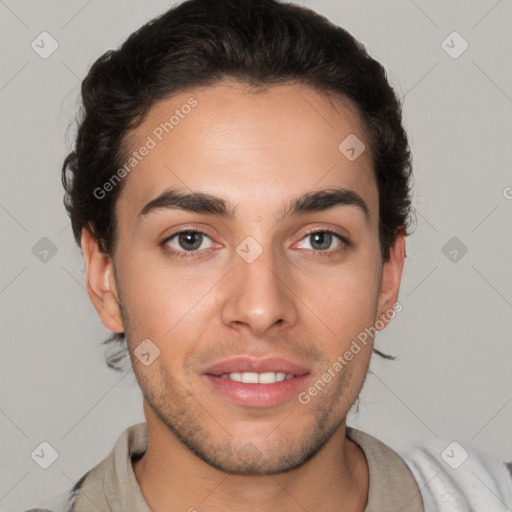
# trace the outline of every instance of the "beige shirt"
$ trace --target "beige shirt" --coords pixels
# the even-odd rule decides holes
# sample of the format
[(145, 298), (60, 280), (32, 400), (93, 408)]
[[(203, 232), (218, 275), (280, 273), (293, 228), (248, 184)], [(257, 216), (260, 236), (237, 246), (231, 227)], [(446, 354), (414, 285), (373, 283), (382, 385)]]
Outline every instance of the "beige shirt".
[[(96, 512), (100, 511), (129, 512), (152, 512), (144, 498), (135, 476), (132, 465), (132, 457), (143, 455), (147, 448), (147, 430), (145, 422), (127, 428), (121, 435), (109, 456), (92, 469), (77, 483), (71, 512)], [(413, 476), (408, 467), (397, 453), (377, 439), (361, 431), (347, 427), (347, 437), (360, 446), (366, 457), (369, 469), (369, 488), (368, 501), (364, 512), (424, 512), (420, 491)]]

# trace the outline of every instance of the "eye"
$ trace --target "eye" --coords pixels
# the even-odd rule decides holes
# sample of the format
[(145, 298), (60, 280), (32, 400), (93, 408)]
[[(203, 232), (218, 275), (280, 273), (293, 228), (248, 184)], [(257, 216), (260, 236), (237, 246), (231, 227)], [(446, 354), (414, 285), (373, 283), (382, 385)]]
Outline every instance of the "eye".
[[(329, 229), (323, 229), (307, 233), (302, 240), (306, 240), (311, 239), (310, 247), (304, 247), (310, 249), (316, 253), (325, 252), (332, 254), (332, 253), (336, 253), (346, 248), (350, 245), (344, 237)], [(336, 241), (337, 241), (337, 245), (333, 250), (329, 250)]]
[[(165, 239), (160, 244), (165, 252), (179, 258), (191, 258), (199, 256), (199, 251), (208, 249), (207, 239), (212, 241), (208, 235), (200, 231), (194, 230), (182, 230), (171, 235)], [(346, 249), (350, 246), (350, 242), (345, 238), (331, 229), (324, 229), (313, 231), (306, 234), (301, 241), (311, 239), (310, 247), (304, 247), (310, 249), (315, 255), (320, 254), (327, 256), (331, 256), (340, 252)], [(337, 242), (336, 247), (332, 248), (334, 242)]]
[(163, 240), (161, 244), (165, 251), (178, 257), (194, 257), (196, 252), (200, 250), (206, 249), (209, 247), (205, 247), (205, 239), (211, 240), (209, 236), (202, 232), (191, 230), (186, 230), (177, 232)]

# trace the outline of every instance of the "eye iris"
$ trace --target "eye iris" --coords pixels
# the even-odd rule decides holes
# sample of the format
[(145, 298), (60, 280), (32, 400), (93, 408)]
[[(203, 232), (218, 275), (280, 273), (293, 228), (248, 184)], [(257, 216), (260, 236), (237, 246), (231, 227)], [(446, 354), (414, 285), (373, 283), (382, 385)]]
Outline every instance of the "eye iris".
[[(184, 232), (179, 235), (178, 240), (179, 244), (184, 250), (191, 251), (196, 249), (201, 246), (202, 238), (202, 234), (197, 232)], [(191, 241), (195, 236), (197, 239), (195, 242)], [(186, 247), (187, 244), (193, 247)]]
[[(312, 244), (311, 242), (312, 247), (316, 250), (328, 249), (330, 247), (332, 239), (332, 234), (328, 232), (318, 232), (311, 235), (312, 239)], [(319, 248), (315, 248), (314, 244), (315, 244), (318, 242), (320, 246)]]

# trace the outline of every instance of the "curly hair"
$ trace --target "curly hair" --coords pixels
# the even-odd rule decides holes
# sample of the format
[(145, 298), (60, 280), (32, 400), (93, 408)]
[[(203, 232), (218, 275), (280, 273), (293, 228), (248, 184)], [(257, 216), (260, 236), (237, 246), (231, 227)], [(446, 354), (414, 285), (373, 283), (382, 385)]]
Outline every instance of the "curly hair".
[[(412, 161), (407, 136), (402, 124), (402, 105), (388, 81), (384, 67), (370, 56), (362, 44), (346, 31), (310, 9), (276, 0), (187, 0), (148, 22), (135, 32), (117, 49), (108, 51), (95, 61), (81, 85), (82, 104), (75, 146), (63, 162), (62, 181), (65, 191), (64, 204), (70, 218), (75, 241), (80, 247), (82, 228), (87, 229), (97, 240), (102, 253), (112, 255), (116, 244), (115, 202), (123, 187), (124, 179), (104, 197), (98, 198), (94, 191), (105, 184), (122, 165), (128, 150), (126, 143), (127, 134), (141, 123), (155, 102), (192, 87), (208, 86), (227, 78), (233, 78), (258, 89), (288, 82), (305, 84), (329, 96), (348, 99), (358, 110), (368, 139), (379, 196), (379, 241), (382, 260), (388, 260), (391, 247), (399, 234), (410, 235)], [(123, 339), (123, 333), (117, 333), (106, 342)]]

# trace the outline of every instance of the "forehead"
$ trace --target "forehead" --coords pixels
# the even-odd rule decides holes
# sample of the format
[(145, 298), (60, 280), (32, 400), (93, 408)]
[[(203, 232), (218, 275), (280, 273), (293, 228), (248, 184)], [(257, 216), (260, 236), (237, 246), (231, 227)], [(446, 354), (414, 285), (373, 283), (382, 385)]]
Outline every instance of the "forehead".
[[(124, 165), (128, 171), (125, 185), (116, 205), (126, 215), (136, 216), (146, 204), (167, 189), (174, 188), (226, 197), (242, 215), (245, 206), (252, 211), (267, 211), (274, 202), (277, 210), (282, 211), (282, 201), (314, 190), (340, 186), (363, 195), (370, 209), (374, 209), (378, 201), (369, 145), (357, 111), (350, 102), (333, 98), (301, 84), (285, 84), (272, 86), (256, 93), (245, 84), (234, 81), (226, 81), (206, 88), (192, 88), (155, 103), (141, 124), (126, 136)], [(355, 146), (357, 152), (365, 145), (364, 151), (355, 159), (348, 158), (354, 153), (346, 153), (347, 146)]]

